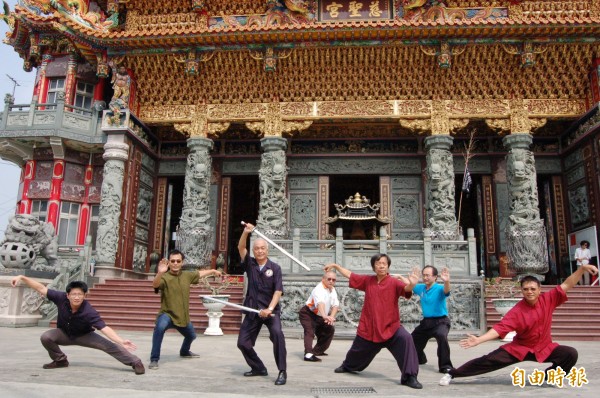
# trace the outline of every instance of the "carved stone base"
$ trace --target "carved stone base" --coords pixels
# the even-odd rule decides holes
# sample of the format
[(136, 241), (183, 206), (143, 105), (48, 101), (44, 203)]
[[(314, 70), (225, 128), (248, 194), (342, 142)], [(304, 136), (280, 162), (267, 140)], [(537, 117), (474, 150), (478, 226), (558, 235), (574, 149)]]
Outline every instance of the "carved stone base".
[[(39, 321), (43, 318), (39, 310), (44, 300), (44, 298), (36, 291), (23, 284), (13, 288), (10, 283), (14, 276), (8, 276), (2, 275), (0, 278), (0, 326), (5, 327), (26, 327), (37, 326)], [(51, 279), (36, 279), (42, 284), (47, 285), (53, 280)]]

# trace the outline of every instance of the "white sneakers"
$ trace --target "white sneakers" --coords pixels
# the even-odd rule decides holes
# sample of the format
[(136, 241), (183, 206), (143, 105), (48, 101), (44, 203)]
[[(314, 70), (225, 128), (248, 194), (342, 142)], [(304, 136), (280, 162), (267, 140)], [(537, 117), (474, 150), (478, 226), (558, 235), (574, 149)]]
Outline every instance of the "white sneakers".
[(439, 384), (441, 386), (447, 386), (451, 383), (452, 379), (452, 376), (448, 373), (447, 373), (440, 379)]

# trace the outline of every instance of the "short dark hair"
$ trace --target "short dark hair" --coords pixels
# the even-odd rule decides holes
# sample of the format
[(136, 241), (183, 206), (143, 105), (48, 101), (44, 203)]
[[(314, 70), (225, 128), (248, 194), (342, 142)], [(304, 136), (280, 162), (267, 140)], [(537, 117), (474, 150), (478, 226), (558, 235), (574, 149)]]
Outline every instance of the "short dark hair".
[(85, 295), (88, 291), (88, 287), (86, 283), (82, 281), (71, 281), (66, 287), (66, 292), (69, 293), (73, 289), (78, 289), (82, 290)]
[(522, 277), (520, 281), (520, 283), (521, 289), (526, 282), (532, 282), (536, 283), (539, 288), (541, 285), (539, 279), (532, 275), (527, 275), (523, 277)]
[(589, 241), (585, 240), (583, 240), (580, 242), (580, 246), (584, 245), (582, 244), (587, 244), (587, 246), (589, 249), (590, 245)]
[(388, 266), (391, 266), (391, 258), (386, 254), (379, 253), (372, 256), (370, 262), (371, 260), (371, 266), (374, 271), (375, 267), (375, 262), (379, 261), (382, 258), (386, 258), (387, 260)]
[(431, 265), (425, 265), (427, 266), (423, 267), (422, 272), (424, 272), (426, 268), (431, 268), (433, 277), (438, 275), (438, 271), (436, 267)]
[(168, 257), (167, 257), (169, 260), (172, 255), (181, 255), (182, 260), (186, 259), (185, 258), (184, 254), (179, 250), (177, 249), (173, 249), (168, 253)]

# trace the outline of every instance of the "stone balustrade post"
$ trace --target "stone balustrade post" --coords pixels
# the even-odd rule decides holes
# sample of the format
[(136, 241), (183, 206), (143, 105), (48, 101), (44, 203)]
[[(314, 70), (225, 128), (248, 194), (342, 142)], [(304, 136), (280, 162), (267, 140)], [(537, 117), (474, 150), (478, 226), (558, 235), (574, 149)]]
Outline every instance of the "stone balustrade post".
[[(300, 249), (300, 241), (301, 237), (299, 228), (294, 228), (293, 232), (292, 245), (292, 254), (295, 258), (299, 259), (301, 258)], [(300, 266), (293, 261), (291, 263), (291, 273), (296, 272), (296, 268)]]
[(339, 264), (343, 264), (343, 251), (344, 253), (343, 244), (343, 229), (341, 228), (336, 228), (335, 247), (335, 262)]

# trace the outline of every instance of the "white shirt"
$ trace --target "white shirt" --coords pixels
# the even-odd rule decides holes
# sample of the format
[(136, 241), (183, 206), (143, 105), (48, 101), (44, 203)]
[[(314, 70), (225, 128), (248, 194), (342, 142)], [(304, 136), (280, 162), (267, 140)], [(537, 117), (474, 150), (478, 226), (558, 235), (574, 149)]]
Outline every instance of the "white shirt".
[(581, 259), (581, 261), (577, 260), (577, 265), (585, 265), (589, 264), (589, 260), (591, 259), (591, 253), (589, 249), (587, 248), (585, 249), (577, 248), (574, 257), (575, 259)]
[(325, 307), (325, 314), (329, 315), (332, 307), (339, 307), (339, 301), (335, 287), (330, 292), (325, 286), (322, 281), (312, 290), (312, 291), (306, 303), (306, 304), (313, 313), (318, 314), (318, 307), (317, 307), (319, 303), (324, 303)]

